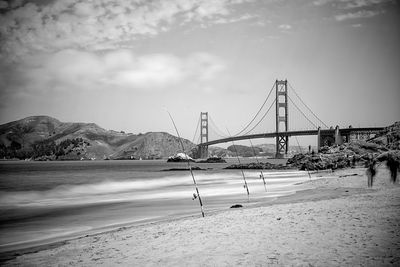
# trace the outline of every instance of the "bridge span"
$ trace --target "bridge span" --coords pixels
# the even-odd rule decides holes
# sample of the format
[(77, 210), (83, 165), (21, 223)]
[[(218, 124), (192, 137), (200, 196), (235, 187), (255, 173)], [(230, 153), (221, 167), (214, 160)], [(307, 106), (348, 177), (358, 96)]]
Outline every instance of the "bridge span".
[[(243, 140), (265, 138), (275, 138), (278, 136), (286, 136), (290, 137), (295, 136), (304, 136), (317, 135), (324, 136), (329, 135), (333, 136), (335, 129), (319, 129), (315, 130), (303, 130), (282, 132), (276, 133), (277, 132), (255, 134), (239, 136), (236, 136), (214, 140), (199, 144), (201, 146), (209, 146), (217, 144)], [(385, 127), (367, 127), (363, 128), (349, 128), (339, 129), (339, 133), (342, 138), (344, 137), (346, 138), (352, 134), (361, 134), (365, 135), (370, 134), (375, 134), (383, 130)], [(325, 145), (323, 141), (328, 142), (330, 141), (325, 139), (321, 141), (321, 145)]]
[(306, 130), (302, 130), (281, 132), (277, 133), (277, 132), (266, 133), (236, 136), (214, 140), (202, 143), (198, 145), (200, 150), (208, 150), (208, 146), (224, 143), (237, 141), (244, 140), (264, 138), (293, 137), (291, 136), (317, 136), (318, 146), (318, 150), (323, 146), (331, 146), (334, 144), (339, 145), (350, 141), (352, 135), (354, 135), (358, 140), (361, 135), (365, 139), (369, 138), (373, 135), (379, 133), (384, 130), (384, 127), (366, 127), (354, 128), (350, 127), (341, 129), (338, 126), (334, 129), (326, 129)]
[[(200, 127), (200, 142), (198, 145), (198, 153), (197, 157), (202, 158), (208, 157), (208, 146), (223, 143), (244, 140), (263, 138), (276, 138), (276, 157), (279, 158), (288, 153), (289, 141), (289, 137), (296, 136), (309, 136), (313, 135), (317, 136), (318, 151), (323, 146), (339, 145), (345, 142), (349, 142), (351, 138), (356, 139), (369, 139), (374, 135), (384, 130), (384, 127), (361, 127), (355, 128), (351, 127), (340, 129), (339, 126), (329, 128), (324, 122), (320, 120), (310, 108), (303, 101), (289, 84), (294, 93), (311, 113), (325, 128), (322, 128), (310, 120), (288, 95), (288, 84), (287, 80), (282, 81), (276, 80), (261, 108), (246, 127), (236, 135), (228, 137), (222, 137), (221, 139), (209, 140), (209, 135), (208, 112), (201, 112), (199, 123)], [(289, 130), (289, 100), (299, 111), (313, 126), (311, 130)], [(275, 106), (275, 132), (269, 132), (259, 133), (253, 134), (249, 134), (265, 117), (274, 104)], [(272, 93), (275, 88), (275, 99), (270, 107), (255, 126), (245, 133), (244, 132), (255, 120), (266, 103), (269, 97)]]

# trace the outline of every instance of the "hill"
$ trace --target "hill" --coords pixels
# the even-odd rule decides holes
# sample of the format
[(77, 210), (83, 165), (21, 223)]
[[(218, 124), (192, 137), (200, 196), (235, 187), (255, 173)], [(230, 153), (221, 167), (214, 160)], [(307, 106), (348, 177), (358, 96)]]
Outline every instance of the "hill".
[[(143, 134), (135, 134), (106, 130), (93, 123), (71, 123), (61, 122), (54, 118), (46, 116), (34, 116), (0, 125), (0, 158), (32, 158), (40, 160), (55, 160), (100, 159), (153, 159), (166, 158), (181, 151), (178, 138), (165, 132), (150, 132)], [(195, 145), (189, 141), (184, 139), (184, 145), (186, 150), (190, 151)]]
[[(236, 157), (236, 149), (239, 156), (244, 157), (254, 157), (254, 151), (258, 157), (265, 157), (272, 158), (275, 156), (276, 146), (275, 144), (254, 144), (254, 149), (250, 146), (239, 145), (235, 145), (237, 149), (232, 145), (225, 149), (220, 147), (214, 146), (209, 146), (209, 153), (211, 156), (226, 157)], [(309, 148), (305, 146), (289, 146), (289, 155), (291, 156), (302, 151), (306, 152)], [(312, 147), (313, 150), (317, 148)]]

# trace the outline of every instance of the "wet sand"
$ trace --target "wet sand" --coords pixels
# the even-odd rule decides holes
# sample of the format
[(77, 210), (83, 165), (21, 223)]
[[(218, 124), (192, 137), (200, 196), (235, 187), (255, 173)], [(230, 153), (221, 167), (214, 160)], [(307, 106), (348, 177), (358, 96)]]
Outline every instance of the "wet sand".
[(390, 184), (389, 174), (385, 167), (379, 167), (373, 189), (367, 189), (367, 180), (364, 169), (351, 169), (338, 171), (331, 174), (313, 174), (312, 180), (298, 185), (300, 189), (311, 186), (315, 189), (302, 190), (293, 195), (282, 197), (256, 206), (246, 207), (246, 203), (241, 203), (244, 208), (206, 214), (205, 218), (194, 216), (134, 226), (127, 226), (115, 230), (29, 249), (3, 254), (2, 259), (15, 257), (1, 264), (7, 266), (113, 266), (117, 265), (128, 266), (231, 266), (235, 265), (254, 266), (276, 265), (281, 266), (293, 265), (344, 266), (364, 265), (371, 266), (400, 265), (400, 184)]

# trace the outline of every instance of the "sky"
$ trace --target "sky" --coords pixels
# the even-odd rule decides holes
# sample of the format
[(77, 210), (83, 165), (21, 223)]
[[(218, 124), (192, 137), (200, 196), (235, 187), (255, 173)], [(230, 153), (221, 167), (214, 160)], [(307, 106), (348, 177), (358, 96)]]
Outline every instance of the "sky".
[[(326, 126), (386, 126), (400, 120), (400, 18), (400, 2), (385, 0), (317, 0), (313, 1), (239, 0), (136, 0), (128, 1), (106, 0), (87, 1), (71, 0), (13, 0), (0, 2), (0, 124), (35, 115), (47, 115), (65, 122), (93, 122), (106, 129), (136, 133), (159, 131), (175, 133), (167, 112), (171, 113), (183, 138), (196, 141), (195, 132), (201, 112), (207, 112), (220, 131), (235, 134), (248, 124), (263, 103), (276, 80), (288, 80), (290, 86)], [(289, 102), (290, 129), (309, 129), (314, 126)], [(258, 131), (274, 132), (274, 109), (272, 109)], [(289, 96), (296, 103), (294, 94), (289, 89)]]

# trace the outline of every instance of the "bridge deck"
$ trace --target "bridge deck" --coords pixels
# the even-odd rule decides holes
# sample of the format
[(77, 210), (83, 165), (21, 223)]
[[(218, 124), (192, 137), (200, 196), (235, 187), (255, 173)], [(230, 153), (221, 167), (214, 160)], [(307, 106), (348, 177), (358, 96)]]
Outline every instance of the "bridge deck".
[[(243, 140), (263, 138), (273, 138), (278, 136), (299, 136), (318, 135), (318, 129), (313, 130), (309, 130), (291, 131), (283, 132), (275, 133), (277, 132), (268, 133), (254, 134), (250, 135), (236, 136), (225, 138), (214, 140), (200, 144), (198, 146), (208, 146), (216, 144), (229, 142)], [(339, 129), (340, 135), (348, 135), (354, 133), (377, 132), (384, 130), (384, 127), (364, 127), (362, 128), (347, 128)], [(334, 133), (336, 129), (320, 129), (321, 134)]]

